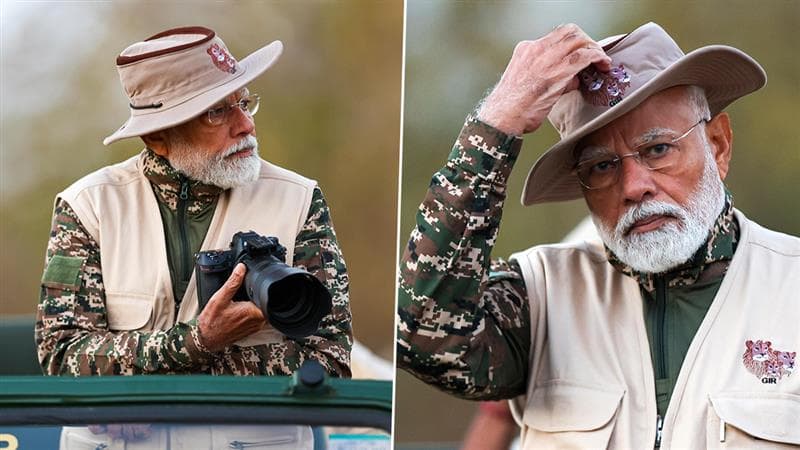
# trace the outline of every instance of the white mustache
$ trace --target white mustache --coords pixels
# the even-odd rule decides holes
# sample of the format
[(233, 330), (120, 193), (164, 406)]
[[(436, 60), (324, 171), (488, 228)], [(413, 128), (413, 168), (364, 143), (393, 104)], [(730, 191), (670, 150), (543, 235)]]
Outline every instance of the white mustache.
[(620, 236), (627, 235), (630, 230), (636, 222), (654, 215), (664, 215), (676, 217), (681, 221), (685, 223), (688, 213), (681, 207), (664, 202), (651, 200), (632, 207), (625, 212), (620, 218), (615, 228), (615, 235)]
[(252, 135), (248, 135), (235, 144), (226, 149), (220, 154), (219, 158), (220, 160), (231, 155), (236, 153), (240, 151), (252, 148), (257, 152), (258, 144), (256, 137)]

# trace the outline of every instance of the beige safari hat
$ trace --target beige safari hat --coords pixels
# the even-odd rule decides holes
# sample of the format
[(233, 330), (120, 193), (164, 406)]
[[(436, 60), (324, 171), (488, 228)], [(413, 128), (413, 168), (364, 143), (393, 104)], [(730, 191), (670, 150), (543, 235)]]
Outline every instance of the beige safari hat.
[(528, 174), (521, 199), (523, 205), (576, 199), (582, 197), (582, 189), (578, 179), (572, 172), (575, 164), (573, 150), (580, 139), (604, 126), (633, 109), (653, 94), (671, 87), (681, 85), (696, 85), (704, 88), (712, 115), (717, 114), (735, 100), (766, 85), (766, 73), (754, 59), (738, 49), (722, 45), (704, 46), (685, 55), (665, 30), (655, 23), (648, 23), (625, 35), (618, 35), (598, 41), (612, 61), (612, 71), (603, 74), (590, 67), (579, 73), (580, 89), (562, 95), (547, 117), (560, 134), (561, 140), (546, 151), (537, 161)]
[(117, 58), (116, 63), (122, 86), (129, 99), (130, 117), (119, 129), (102, 141), (106, 145), (121, 139), (143, 135), (187, 122), (229, 95), (244, 87), (270, 67), (282, 53), (283, 47), (281, 41), (274, 41), (239, 61), (232, 56), (223, 42), (211, 29), (196, 26), (170, 29), (128, 46)]

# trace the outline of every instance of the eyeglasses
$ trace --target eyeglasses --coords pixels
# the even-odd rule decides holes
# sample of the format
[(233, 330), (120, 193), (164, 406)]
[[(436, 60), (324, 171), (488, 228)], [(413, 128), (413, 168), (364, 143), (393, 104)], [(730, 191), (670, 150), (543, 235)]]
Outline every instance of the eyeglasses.
[(689, 129), (677, 137), (671, 139), (657, 138), (636, 148), (634, 152), (622, 155), (607, 153), (594, 156), (577, 164), (573, 170), (583, 187), (593, 190), (606, 188), (617, 183), (621, 169), (623, 158), (632, 157), (644, 167), (650, 170), (663, 172), (678, 165), (681, 159), (681, 149), (678, 143), (687, 136), (700, 124), (711, 120), (707, 118), (701, 118), (698, 122), (694, 123)]
[(252, 116), (256, 114), (259, 108), (260, 98), (258, 94), (251, 94), (241, 98), (238, 102), (213, 108), (206, 111), (207, 123), (213, 126), (217, 126), (225, 123), (228, 118), (230, 112), (234, 107), (238, 107), (249, 116)]

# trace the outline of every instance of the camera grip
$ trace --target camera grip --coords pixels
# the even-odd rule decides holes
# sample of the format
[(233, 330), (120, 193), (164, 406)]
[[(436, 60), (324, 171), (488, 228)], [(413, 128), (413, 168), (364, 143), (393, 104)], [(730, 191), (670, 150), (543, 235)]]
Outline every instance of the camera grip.
[(230, 262), (231, 257), (230, 252), (222, 251), (207, 251), (196, 254), (195, 275), (197, 289), (198, 307), (198, 311), (202, 311), (211, 298), (224, 284), (230, 276), (232, 272), (232, 265)]

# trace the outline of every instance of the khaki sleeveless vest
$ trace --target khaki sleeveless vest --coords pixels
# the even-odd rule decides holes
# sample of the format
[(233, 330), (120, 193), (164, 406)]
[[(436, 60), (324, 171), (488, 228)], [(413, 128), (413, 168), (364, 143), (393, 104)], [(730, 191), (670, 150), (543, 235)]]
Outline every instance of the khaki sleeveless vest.
[[(168, 329), (177, 322), (185, 322), (197, 316), (198, 308), (195, 279), (193, 273), (176, 317), (163, 227), (155, 195), (143, 171), (141, 154), (120, 163), (103, 168), (79, 180), (58, 195), (70, 205), (88, 232), (99, 243), (109, 330), (141, 330)], [(292, 264), (295, 239), (307, 217), (316, 182), (262, 160), (259, 180), (241, 187), (226, 190), (221, 194), (201, 250), (228, 249), (232, 237), (236, 232), (253, 230), (265, 236), (276, 236), (287, 249), (287, 264)], [(253, 345), (282, 339), (280, 333), (269, 327), (237, 343), (241, 345)]]
[[(527, 395), (511, 404), (522, 428), (522, 448), (653, 448), (656, 436), (656, 405), (653, 369), (642, 310), (642, 300), (636, 281), (618, 272), (607, 262), (601, 243), (580, 243), (536, 247), (511, 256), (521, 265), (530, 303), (531, 341)], [(800, 373), (787, 373), (777, 379), (753, 374), (743, 361), (747, 341), (768, 340), (776, 351), (800, 351), (800, 239), (762, 228), (735, 211), (741, 227), (740, 242), (722, 284), (688, 350), (663, 422), (662, 448), (698, 449), (715, 448), (781, 448), (784, 443), (800, 444)]]

